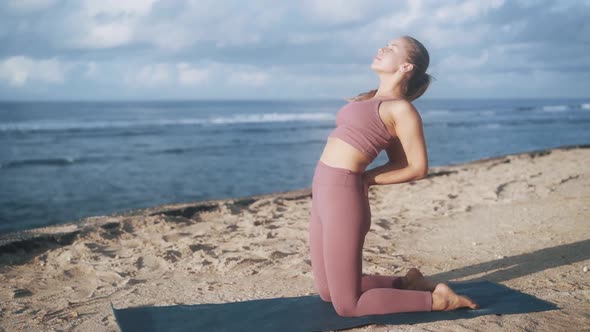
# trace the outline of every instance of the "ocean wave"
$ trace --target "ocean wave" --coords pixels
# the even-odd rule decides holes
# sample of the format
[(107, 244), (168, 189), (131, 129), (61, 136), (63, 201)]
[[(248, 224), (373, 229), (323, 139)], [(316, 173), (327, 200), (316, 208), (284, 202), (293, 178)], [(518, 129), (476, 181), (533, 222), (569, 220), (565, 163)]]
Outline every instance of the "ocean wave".
[(188, 125), (221, 124), (256, 123), (281, 122), (304, 121), (327, 121), (334, 120), (335, 115), (331, 113), (260, 113), (258, 114), (237, 114), (226, 116), (203, 118), (167, 119), (139, 120), (99, 121), (43, 121), (8, 123), (4, 123), (0, 124), (0, 132), (26, 132), (49, 131), (83, 131), (101, 129), (111, 129), (141, 127), (156, 127), (165, 126)]
[[(164, 149), (158, 150), (153, 150), (146, 153), (152, 155), (165, 154), (181, 154), (192, 153), (198, 151), (199, 153), (210, 150), (216, 150), (223, 149), (228, 147), (228, 145), (204, 145), (197, 147), (181, 147)], [(248, 142), (247, 144), (250, 146), (267, 146), (271, 147), (284, 146), (296, 146), (312, 144), (323, 144), (327, 141), (324, 139), (309, 139), (311, 140), (295, 141), (276, 141), (260, 142), (256, 143)], [(233, 141), (233, 145), (240, 146), (246, 143), (242, 141)]]
[(214, 124), (225, 124), (248, 123), (286, 122), (295, 121), (313, 121), (334, 120), (335, 115), (331, 113), (261, 113), (259, 114), (238, 114), (227, 117), (219, 117), (209, 118), (207, 122)]
[(541, 108), (542, 111), (547, 112), (564, 112), (568, 110), (570, 106), (566, 105), (546, 105)]
[(544, 105), (536, 107), (534, 106), (518, 106), (513, 109), (517, 111), (550, 112), (565, 112), (570, 110), (583, 109), (590, 109), (590, 103), (582, 103), (580, 104), (574, 104), (566, 105), (562, 104), (554, 105)]
[(445, 109), (433, 109), (431, 110), (425, 110), (423, 113), (424, 116), (445, 116), (450, 115), (452, 114), (451, 110)]
[(520, 107), (515, 107), (514, 110), (519, 111), (533, 111), (537, 108), (533, 106), (518, 106)]
[(25, 132), (48, 131), (81, 131), (97, 129), (128, 128), (136, 127), (153, 126), (181, 125), (188, 124), (201, 124), (207, 122), (202, 119), (185, 119), (171, 120), (162, 119), (158, 120), (134, 120), (112, 121), (40, 121), (30, 122), (8, 123), (0, 124), (0, 132), (8, 132), (12, 131)]
[(439, 109), (425, 110), (420, 113), (426, 118), (436, 118), (464, 116), (471, 116), (478, 115), (489, 116), (493, 116), (497, 114), (498, 109), (480, 108), (476, 108), (471, 110), (467, 109)]
[(560, 119), (548, 118), (537, 118), (539, 119), (531, 118), (525, 119), (495, 120), (492, 122), (459, 121), (451, 121), (435, 123), (427, 123), (424, 125), (436, 127), (438, 126), (470, 128), (481, 127), (495, 129), (506, 126), (516, 126), (539, 125), (545, 125), (549, 124), (554, 125), (559, 124), (578, 125), (590, 123), (590, 119), (578, 118), (563, 118), (558, 118)]
[(125, 160), (132, 160), (134, 157), (127, 155), (111, 155), (107, 156), (99, 156), (77, 157), (69, 157), (71, 156), (52, 158), (45, 158), (29, 159), (13, 160), (0, 163), (0, 169), (11, 169), (27, 167), (48, 166), (58, 166), (62, 167), (66, 166), (70, 166), (82, 163), (89, 163), (111, 161), (116, 159)]
[(78, 161), (76, 158), (70, 157), (65, 157), (61, 158), (49, 158), (33, 159), (29, 159), (9, 161), (5, 163), (0, 164), (0, 168), (19, 168), (25, 166), (38, 166), (42, 165), (49, 166), (60, 166), (72, 164)]
[(579, 103), (581, 104), (561, 105), (547, 105), (542, 108), (543, 111), (548, 112), (561, 112), (569, 110), (576, 110), (581, 109), (586, 110), (590, 110), (590, 103)]
[(487, 110), (485, 111), (481, 111), (480, 110), (479, 115), (489, 116), (493, 116), (496, 115), (496, 112), (491, 110)]

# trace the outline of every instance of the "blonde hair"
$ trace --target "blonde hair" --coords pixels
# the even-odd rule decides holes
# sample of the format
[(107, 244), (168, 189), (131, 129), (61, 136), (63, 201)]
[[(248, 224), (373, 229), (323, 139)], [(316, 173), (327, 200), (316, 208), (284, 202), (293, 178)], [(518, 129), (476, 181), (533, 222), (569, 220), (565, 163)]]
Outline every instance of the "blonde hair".
[[(430, 84), (435, 78), (426, 72), (429, 65), (429, 53), (422, 43), (410, 36), (405, 35), (400, 38), (404, 38), (407, 42), (409, 46), (407, 49), (408, 57), (407, 61), (414, 65), (413, 74), (407, 79), (401, 82), (403, 94), (406, 99), (412, 101), (420, 97), (426, 91)], [(374, 89), (350, 98), (344, 98), (348, 101), (359, 101), (369, 99), (375, 96), (378, 89)]]

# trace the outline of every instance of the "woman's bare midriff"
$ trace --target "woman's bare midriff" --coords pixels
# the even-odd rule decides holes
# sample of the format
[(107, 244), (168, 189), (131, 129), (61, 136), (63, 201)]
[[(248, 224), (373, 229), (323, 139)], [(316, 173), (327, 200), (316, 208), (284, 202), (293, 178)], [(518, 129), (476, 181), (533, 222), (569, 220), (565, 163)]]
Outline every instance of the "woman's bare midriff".
[[(335, 137), (328, 137), (327, 141), (320, 159), (323, 163), (329, 166), (344, 168), (357, 172), (364, 172), (366, 168), (371, 162), (368, 157), (359, 150), (342, 140)], [(383, 114), (381, 110), (388, 107), (391, 109), (396, 103), (396, 101), (385, 101), (379, 104), (377, 113), (386, 127), (386, 129), (392, 136), (396, 133), (391, 129), (390, 129), (392, 121), (387, 111)]]
[(335, 137), (328, 137), (327, 142), (320, 157), (320, 161), (329, 166), (348, 169), (354, 172), (364, 172), (366, 168), (371, 162), (363, 153), (351, 145), (342, 140)]

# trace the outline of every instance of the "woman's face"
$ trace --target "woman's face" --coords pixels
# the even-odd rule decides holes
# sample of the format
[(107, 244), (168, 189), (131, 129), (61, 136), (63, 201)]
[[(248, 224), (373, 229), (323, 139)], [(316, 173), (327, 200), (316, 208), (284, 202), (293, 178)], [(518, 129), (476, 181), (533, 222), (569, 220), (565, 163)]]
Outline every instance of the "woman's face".
[(393, 73), (401, 69), (400, 66), (405, 63), (407, 58), (406, 47), (406, 41), (402, 38), (398, 38), (388, 42), (379, 49), (372, 63), (371, 67), (376, 71), (382, 72)]

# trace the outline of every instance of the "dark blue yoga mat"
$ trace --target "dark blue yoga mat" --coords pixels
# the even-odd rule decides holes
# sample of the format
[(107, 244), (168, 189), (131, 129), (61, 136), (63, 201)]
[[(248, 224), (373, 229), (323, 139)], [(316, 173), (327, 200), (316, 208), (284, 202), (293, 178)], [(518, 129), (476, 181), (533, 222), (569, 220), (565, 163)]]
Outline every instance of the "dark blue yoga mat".
[(143, 331), (278, 331), (319, 331), (345, 329), (374, 323), (381, 324), (410, 324), (475, 317), (491, 314), (512, 314), (534, 312), (559, 309), (556, 305), (509, 288), (503, 285), (487, 281), (468, 281), (464, 282), (448, 282), (449, 286), (458, 294), (469, 296), (481, 306), (478, 310), (463, 308), (452, 311), (446, 311), (399, 313), (358, 317), (339, 317), (330, 303), (323, 302), (318, 295), (249, 300), (240, 302), (205, 304), (163, 306), (159, 307), (137, 307), (116, 309), (111, 305), (117, 322), (122, 332)]

